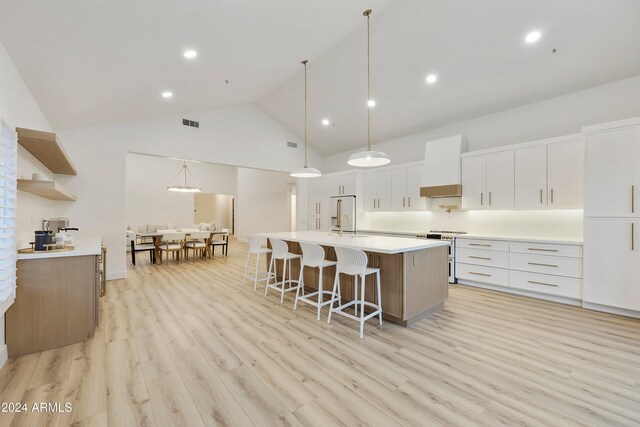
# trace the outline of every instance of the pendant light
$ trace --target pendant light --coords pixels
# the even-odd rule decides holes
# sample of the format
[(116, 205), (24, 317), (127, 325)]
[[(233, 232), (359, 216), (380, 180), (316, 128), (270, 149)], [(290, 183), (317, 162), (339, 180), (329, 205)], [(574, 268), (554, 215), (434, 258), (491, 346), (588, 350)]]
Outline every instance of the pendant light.
[(321, 172), (315, 168), (308, 167), (307, 162), (307, 66), (308, 60), (304, 60), (301, 62), (304, 66), (304, 167), (296, 169), (289, 174), (293, 177), (306, 178), (317, 177), (321, 176)]
[(369, 9), (362, 14), (367, 17), (367, 80), (368, 92), (367, 105), (368, 109), (367, 150), (355, 153), (351, 155), (347, 163), (352, 166), (363, 167), (375, 167), (385, 165), (391, 161), (385, 153), (378, 151), (373, 151), (371, 148), (371, 109), (375, 104), (371, 97), (371, 75), (370, 71), (371, 67), (370, 50), (370, 15), (372, 11)]
[(202, 191), (202, 188), (198, 186), (191, 186), (187, 185), (187, 174), (188, 172), (194, 182), (195, 179), (189, 170), (186, 164), (185, 160), (178, 174), (174, 177), (173, 182), (176, 182), (176, 180), (182, 173), (183, 177), (183, 185), (171, 185), (167, 187), (167, 191), (182, 192), (189, 192), (194, 193)]

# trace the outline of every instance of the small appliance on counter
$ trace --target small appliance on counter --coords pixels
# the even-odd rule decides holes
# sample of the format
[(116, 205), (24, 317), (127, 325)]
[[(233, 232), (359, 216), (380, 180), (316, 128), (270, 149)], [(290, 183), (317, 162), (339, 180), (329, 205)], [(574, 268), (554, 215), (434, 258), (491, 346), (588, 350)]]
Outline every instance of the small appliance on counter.
[(448, 262), (449, 264), (449, 283), (456, 283), (455, 272), (455, 237), (457, 236), (466, 234), (466, 232), (457, 231), (441, 230), (432, 230), (425, 234), (417, 234), (416, 237), (423, 239), (429, 239), (446, 240), (450, 241)]
[(67, 234), (68, 231), (78, 231), (78, 228), (73, 227), (69, 227), (69, 219), (65, 217), (44, 219), (42, 222), (42, 230), (36, 230), (34, 234), (34, 242), (31, 242), (32, 248), (19, 250), (25, 253), (58, 250), (64, 250), (73, 245), (73, 237)]

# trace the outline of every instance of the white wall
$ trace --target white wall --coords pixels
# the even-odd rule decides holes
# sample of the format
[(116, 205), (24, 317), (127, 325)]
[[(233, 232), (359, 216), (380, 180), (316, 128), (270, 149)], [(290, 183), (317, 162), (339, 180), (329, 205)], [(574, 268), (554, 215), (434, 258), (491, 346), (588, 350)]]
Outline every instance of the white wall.
[[(171, 223), (181, 227), (191, 226), (194, 222), (194, 193), (169, 192), (166, 187), (172, 183), (175, 176), (182, 166), (182, 162), (162, 157), (150, 156), (131, 153), (126, 154), (126, 224), (164, 224)], [(202, 188), (204, 193), (236, 195), (237, 167), (216, 164), (188, 162), (189, 170), (197, 182)], [(188, 184), (192, 184), (192, 177), (188, 175)]]
[[(77, 196), (76, 202), (60, 210), (60, 215), (68, 215), (74, 224), (85, 230), (99, 231), (103, 236), (103, 240), (109, 249), (108, 278), (126, 277), (125, 242), (126, 152), (144, 153), (197, 160), (208, 162), (281, 171), (289, 171), (303, 164), (303, 153), (301, 148), (291, 149), (286, 146), (287, 141), (301, 142), (299, 138), (253, 105), (245, 105), (217, 110), (69, 130), (57, 132), (67, 153), (78, 170), (78, 176), (65, 180), (67, 188)], [(201, 122), (199, 129), (182, 126), (183, 117)], [(312, 149), (309, 154), (313, 164), (321, 166), (322, 158)]]
[(238, 190), (235, 207), (236, 229), (236, 236), (242, 240), (246, 240), (246, 235), (258, 232), (283, 231), (290, 231), (290, 213), (288, 209), (289, 183), (295, 182), (295, 178), (291, 178), (288, 173), (276, 172), (243, 168), (238, 168)]
[[(581, 132), (582, 126), (632, 117), (640, 115), (640, 76), (631, 78), (531, 104), (416, 134), (376, 144), (373, 148), (387, 153), (395, 164), (423, 160), (425, 145), (427, 141), (459, 134), (467, 136), (469, 151), (501, 146)], [(352, 150), (325, 157), (323, 172), (328, 173), (347, 169), (347, 160), (352, 153), (360, 150)], [(375, 142), (375, 128), (373, 136)]]
[[(50, 130), (50, 125), (43, 115), (1, 43), (0, 46), (0, 119), (4, 120), (10, 127), (21, 127), (45, 130)], [(46, 199), (23, 192), (18, 192), (17, 209), (17, 247), (24, 247), (34, 238), (33, 231), (41, 228), (41, 219), (52, 216), (55, 208), (55, 203)], [(30, 178), (33, 172), (41, 173), (49, 177), (53, 176), (44, 166), (22, 147), (18, 146), (18, 178)], [(0, 367), (4, 364), (7, 356), (4, 333), (4, 315), (0, 313)]]

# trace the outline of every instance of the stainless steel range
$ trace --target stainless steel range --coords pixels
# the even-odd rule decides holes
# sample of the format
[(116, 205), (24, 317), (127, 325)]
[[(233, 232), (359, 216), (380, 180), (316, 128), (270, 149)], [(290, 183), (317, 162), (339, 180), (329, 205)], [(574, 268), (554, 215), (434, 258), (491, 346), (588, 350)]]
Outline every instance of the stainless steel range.
[(455, 237), (457, 236), (466, 234), (466, 232), (443, 230), (432, 230), (425, 234), (417, 234), (416, 238), (429, 239), (445, 240), (450, 241), (448, 262), (449, 264), (449, 283), (456, 283), (455, 272)]

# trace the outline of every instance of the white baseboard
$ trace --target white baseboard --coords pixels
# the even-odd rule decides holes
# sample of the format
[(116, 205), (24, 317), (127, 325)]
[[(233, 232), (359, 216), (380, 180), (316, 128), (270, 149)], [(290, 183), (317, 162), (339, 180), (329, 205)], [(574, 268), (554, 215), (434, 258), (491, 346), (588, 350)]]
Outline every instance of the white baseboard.
[(458, 284), (468, 286), (481, 288), (491, 290), (523, 296), (534, 298), (542, 300), (565, 304), (575, 306), (582, 306), (582, 301), (580, 300), (552, 295), (541, 294), (534, 292), (499, 286), (462, 280), (458, 280)]
[(127, 274), (125, 270), (124, 272), (117, 272), (107, 273), (106, 278), (107, 281), (114, 280), (125, 279), (127, 278)]
[(0, 348), (0, 368), (4, 366), (4, 365), (8, 359), (8, 352), (7, 347), (5, 344), (1, 344), (3, 345)]
[(632, 310), (620, 308), (601, 305), (587, 302), (583, 302), (583, 308), (591, 310), (599, 311), (617, 315), (636, 318), (640, 318), (640, 312)]

